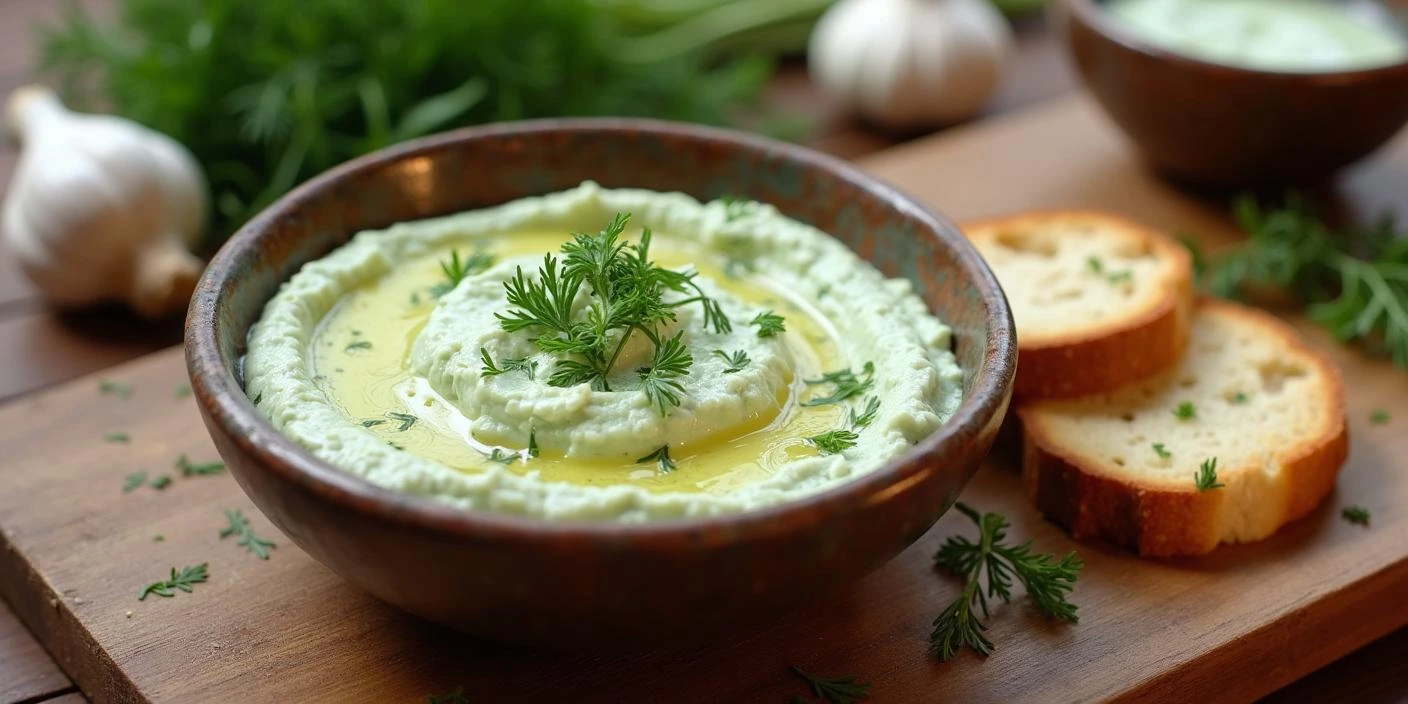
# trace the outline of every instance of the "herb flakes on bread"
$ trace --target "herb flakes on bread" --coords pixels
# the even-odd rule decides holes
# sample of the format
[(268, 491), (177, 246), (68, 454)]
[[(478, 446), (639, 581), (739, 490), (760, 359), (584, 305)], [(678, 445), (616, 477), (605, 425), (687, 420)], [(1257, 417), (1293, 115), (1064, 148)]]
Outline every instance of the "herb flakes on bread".
[(1073, 210), (1032, 213), (968, 223), (963, 229), (997, 276), (1007, 295), (1016, 323), (1020, 360), (1014, 393), (1018, 399), (1065, 398), (1105, 392), (1159, 373), (1177, 364), (1187, 343), (1190, 312), (1193, 305), (1193, 272), (1187, 249), (1162, 234), (1118, 216), (1092, 211)]
[[(1207, 554), (1220, 544), (1259, 540), (1313, 509), (1331, 490), (1348, 453), (1342, 381), (1334, 366), (1306, 346), (1294, 330), (1269, 314), (1235, 304), (1206, 300), (1197, 305), (1187, 354), (1176, 368), (1160, 377), (1081, 399), (1036, 401), (1019, 408), (1024, 430), (1024, 485), (1039, 510), (1080, 538), (1100, 538), (1131, 547), (1146, 556)], [(1215, 459), (1217, 487), (1199, 490), (1201, 468)]]

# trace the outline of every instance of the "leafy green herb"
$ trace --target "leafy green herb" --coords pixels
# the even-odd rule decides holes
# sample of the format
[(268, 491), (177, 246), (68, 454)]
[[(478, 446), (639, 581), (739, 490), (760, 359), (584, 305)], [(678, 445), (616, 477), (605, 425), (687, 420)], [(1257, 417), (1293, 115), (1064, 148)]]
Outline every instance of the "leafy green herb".
[(443, 695), (427, 695), (426, 700), (426, 704), (469, 704), (469, 700), (464, 690), (464, 686), (459, 686), (451, 692)]
[[(991, 654), (994, 646), (982, 633), (986, 628), (973, 611), (974, 603), (980, 607), (983, 619), (989, 616), (989, 599), (994, 597), (1010, 604), (1013, 576), (1022, 583), (1037, 607), (1049, 617), (1073, 623), (1078, 621), (1077, 606), (1066, 600), (1084, 565), (1073, 550), (1058, 561), (1051, 555), (1031, 552), (1031, 540), (1016, 547), (1005, 544), (1008, 521), (999, 514), (981, 513), (960, 502), (955, 507), (979, 526), (980, 534), (976, 543), (961, 536), (950, 537), (934, 556), (936, 566), (966, 579), (964, 591), (934, 620), (930, 638), (930, 652), (942, 660), (950, 660), (965, 646), (984, 656)], [(986, 573), (986, 589), (981, 588), (981, 579)]]
[(151, 480), (149, 484), (150, 487), (159, 491), (167, 488), (173, 481), (171, 476), (163, 474)]
[(1095, 274), (1104, 274), (1104, 267), (1103, 262), (1098, 256), (1089, 256), (1086, 261), (1088, 269)]
[(818, 435), (806, 437), (806, 441), (817, 448), (822, 455), (831, 455), (838, 454), (849, 448), (854, 447), (859, 438), (858, 434), (850, 430), (833, 430)]
[(237, 545), (245, 547), (247, 551), (259, 558), (265, 560), (269, 558), (268, 549), (276, 547), (273, 541), (260, 538), (254, 534), (253, 530), (248, 521), (239, 509), (228, 509), (224, 512), (229, 525), (219, 531), (219, 539), (224, 539), (231, 536), (238, 536)]
[(144, 485), (147, 480), (147, 475), (146, 471), (141, 471), (128, 475), (125, 479), (122, 489), (124, 493), (128, 493)]
[(387, 416), (393, 420), (401, 423), (397, 428), (397, 432), (406, 432), (419, 420), (416, 416), (405, 413), (397, 412), (388, 412)]
[(1350, 523), (1367, 527), (1370, 523), (1371, 515), (1368, 509), (1358, 506), (1349, 506), (1342, 509), (1341, 515), (1343, 519)]
[(723, 372), (725, 374), (731, 374), (736, 373), (747, 367), (751, 361), (745, 350), (737, 350), (729, 354), (720, 348), (713, 351), (714, 356), (719, 357), (725, 361), (726, 367)]
[(484, 252), (477, 252), (462, 261), (458, 250), (452, 250), (450, 261), (442, 260), (439, 264), (446, 280), (438, 283), (431, 288), (431, 294), (437, 299), (452, 290), (467, 276), (481, 272), (492, 266), (496, 258), (491, 254)]
[(125, 444), (130, 443), (130, 437), (128, 433), (122, 432), (114, 432), (104, 435), (104, 441), (108, 443)]
[(192, 395), (192, 390), (190, 384), (182, 384), (175, 389), (174, 397), (178, 399), (182, 399)]
[[(599, 234), (574, 233), (573, 240), (562, 246), (562, 262), (547, 254), (535, 280), (527, 278), (520, 267), (505, 285), (510, 311), (496, 316), (506, 332), (528, 331), (537, 333), (536, 346), (558, 358), (546, 383), (560, 388), (589, 383), (594, 390), (611, 391), (608, 378), (631, 336), (644, 335), (653, 346), (651, 365), (637, 372), (641, 389), (662, 414), (678, 404), (683, 388), (677, 379), (688, 373), (693, 358), (682, 343), (682, 332), (669, 339), (661, 337), (659, 325), (676, 318), (675, 309), (697, 303), (702, 310), (704, 326), (720, 333), (733, 329), (717, 302), (707, 296), (695, 281), (697, 274), (660, 268), (648, 259), (652, 233), (645, 227), (638, 244), (630, 244), (621, 238), (630, 216), (619, 212)], [(580, 317), (574, 310), (574, 302), (584, 286), (592, 291), (592, 300)], [(665, 291), (684, 293), (685, 297), (669, 303), (664, 300)]]
[(756, 212), (760, 204), (755, 201), (740, 198), (730, 195), (724, 195), (719, 200), (723, 203), (725, 210), (725, 222), (732, 222), (748, 216)]
[(807, 682), (812, 691), (813, 695), (820, 698), (829, 704), (854, 704), (868, 698), (871, 684), (857, 682), (858, 676), (824, 677), (813, 675), (796, 666), (791, 666), (791, 670)]
[(1155, 443), (1151, 446), (1159, 458), (1166, 459), (1172, 456), (1172, 453), (1166, 449), (1164, 443)]
[(114, 396), (121, 399), (129, 399), (132, 394), (132, 387), (125, 383), (109, 380), (102, 380), (99, 384), (99, 389), (101, 394)]
[(410, 301), (413, 306), (418, 306), (421, 304), (421, 300), (419, 292), (413, 292), (410, 297)]
[(364, 340), (360, 340), (351, 343), (346, 346), (344, 352), (351, 352), (355, 350), (367, 350), (372, 348), (372, 342)]
[(1207, 491), (1224, 487), (1225, 485), (1218, 482), (1218, 478), (1216, 470), (1217, 459), (1215, 457), (1208, 459), (1201, 463), (1199, 470), (1195, 475), (1195, 486), (1199, 492)]
[(519, 459), (518, 453), (506, 451), (502, 448), (494, 447), (492, 451), (484, 456), (490, 461), (507, 465)]
[(834, 386), (832, 393), (828, 395), (814, 398), (801, 404), (805, 406), (815, 406), (839, 403), (854, 396), (862, 395), (870, 390), (873, 386), (874, 362), (866, 362), (860, 375), (855, 374), (850, 368), (827, 373), (817, 379), (805, 379), (804, 384), (811, 385), (830, 384)]
[(1375, 425), (1386, 425), (1390, 420), (1390, 415), (1388, 411), (1383, 409), (1375, 409), (1370, 415), (1370, 422)]
[(1264, 211), (1251, 196), (1243, 196), (1233, 205), (1236, 219), (1249, 238), (1210, 257), (1203, 257), (1194, 246), (1195, 258), (1205, 260), (1199, 278), (1203, 289), (1221, 297), (1239, 297), (1269, 290), (1289, 295), (1305, 307), (1306, 313), (1342, 342), (1363, 342), (1386, 352), (1398, 366), (1408, 368), (1408, 238), (1399, 233), (1391, 216), (1384, 217), (1376, 226), (1335, 232), (1315, 218), (1299, 195), (1289, 194), (1282, 208)]
[(1196, 407), (1192, 402), (1184, 401), (1179, 404), (1172, 413), (1180, 420), (1190, 420), (1196, 418)]
[(169, 579), (156, 582), (147, 585), (139, 592), (139, 601), (144, 601), (148, 596), (153, 594), (163, 597), (175, 597), (175, 590), (191, 593), (195, 584), (207, 582), (208, 578), (208, 563), (202, 563), (198, 565), (185, 567), (178, 572), (176, 568), (172, 567)]
[(880, 402), (878, 397), (872, 396), (867, 399), (867, 401), (864, 409), (859, 415), (854, 408), (850, 409), (849, 414), (849, 424), (854, 429), (858, 429), (866, 427), (873, 423), (878, 413)]
[(1116, 272), (1109, 274), (1106, 278), (1107, 282), (1113, 285), (1132, 282), (1133, 274), (1131, 270), (1123, 270), (1125, 271)]
[[(784, 8), (729, 7), (726, 18), (708, 4), (683, 11), (646, 9), (639, 3), (563, 0), (550, 2), (429, 0), (374, 5), (340, 0), (304, 0), (294, 3), (235, 0), (122, 0), (112, 13), (67, 12), (63, 23), (44, 32), (42, 65), (59, 79), (71, 104), (90, 109), (102, 107), (161, 131), (190, 148), (208, 176), (215, 231), (223, 235), (297, 183), (368, 151), (443, 129), (495, 121), (575, 115), (647, 116), (723, 125), (756, 95), (771, 72), (770, 58), (802, 47), (795, 41), (749, 39), (777, 27), (804, 28), (828, 3), (812, 0)], [(741, 45), (759, 47), (760, 54), (726, 52)]]
[(750, 325), (758, 326), (757, 336), (761, 338), (771, 338), (778, 334), (786, 331), (785, 320), (782, 316), (776, 314), (770, 310), (756, 316), (750, 321)]
[(637, 464), (656, 462), (661, 473), (668, 473), (672, 471), (676, 468), (676, 464), (671, 458), (669, 454), (669, 445), (664, 445), (653, 452), (636, 460)]
[(157, 534), (152, 537), (152, 542), (164, 542), (165, 538), (163, 534)]
[(509, 372), (518, 371), (523, 372), (529, 380), (535, 380), (538, 362), (526, 357), (507, 359), (503, 361), (502, 366), (497, 366), (485, 347), (480, 347), (482, 364), (481, 377), (493, 377)]
[(362, 421), (361, 420), (360, 425), (365, 428), (369, 428), (387, 423), (387, 421), (383, 419), (366, 419)]
[(1240, 391), (1237, 391), (1232, 400), (1232, 403), (1238, 405), (1242, 405), (1248, 402), (1248, 398), (1246, 394)]
[(536, 433), (535, 429), (530, 429), (529, 441), (528, 442), (527, 453), (530, 458), (535, 458), (539, 457), (539, 447), (536, 438)]
[(175, 467), (181, 470), (183, 476), (199, 476), (219, 474), (223, 471), (225, 467), (223, 463), (219, 461), (213, 461), (202, 463), (192, 463), (186, 455), (182, 454), (176, 462)]

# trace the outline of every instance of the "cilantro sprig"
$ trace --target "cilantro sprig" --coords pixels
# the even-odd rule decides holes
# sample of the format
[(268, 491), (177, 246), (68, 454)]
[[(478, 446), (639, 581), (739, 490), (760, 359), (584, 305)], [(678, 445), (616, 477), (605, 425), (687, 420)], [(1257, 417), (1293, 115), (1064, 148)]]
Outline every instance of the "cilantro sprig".
[(1000, 514), (982, 513), (960, 502), (954, 507), (968, 517), (980, 528), (976, 543), (963, 536), (951, 536), (941, 547), (934, 557), (935, 566), (965, 579), (965, 589), (934, 621), (930, 637), (930, 652), (942, 660), (950, 660), (965, 646), (986, 657), (993, 651), (995, 645), (982, 633), (987, 629), (973, 609), (977, 605), (984, 619), (989, 616), (989, 600), (994, 598), (1010, 604), (1014, 578), (1024, 586), (1038, 609), (1052, 618), (1073, 623), (1078, 621), (1077, 606), (1067, 599), (1084, 566), (1074, 551), (1057, 560), (1052, 555), (1031, 552), (1031, 540), (1014, 547), (1006, 543), (1007, 519)]

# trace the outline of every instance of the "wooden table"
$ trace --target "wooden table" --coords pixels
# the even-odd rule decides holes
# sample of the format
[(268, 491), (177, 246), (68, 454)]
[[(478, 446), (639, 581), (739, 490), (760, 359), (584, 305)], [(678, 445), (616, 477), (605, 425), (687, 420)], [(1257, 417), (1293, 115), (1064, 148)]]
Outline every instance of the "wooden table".
[[(61, 315), (46, 308), (18, 271), (12, 256), (0, 247), (0, 402), (50, 385), (108, 367), (179, 342), (179, 319), (153, 325), (138, 323), (122, 311), (113, 309)], [(1401, 666), (1408, 654), (1408, 631), (1400, 631), (1279, 692), (1273, 699), (1292, 701), (1321, 700), (1391, 701), (1408, 697), (1408, 669)], [(85, 701), (69, 681), (4, 604), (0, 602), (0, 703)], [(1004, 113), (1072, 90), (1075, 84), (1070, 69), (1050, 32), (1039, 21), (1020, 26), (1018, 49), (1010, 75), (988, 114)], [(790, 67), (775, 82), (769, 96), (774, 103), (816, 117), (820, 122), (819, 136), (812, 142), (815, 147), (846, 158), (862, 156), (905, 140), (905, 136), (885, 135), (854, 124), (809, 84), (799, 67)], [(0, 6), (0, 91), (5, 93), (29, 79), (34, 24), (57, 17), (59, 3), (52, 0), (5, 0)], [(0, 194), (13, 167), (14, 152), (0, 153)], [(103, 8), (106, 2), (85, 3)]]

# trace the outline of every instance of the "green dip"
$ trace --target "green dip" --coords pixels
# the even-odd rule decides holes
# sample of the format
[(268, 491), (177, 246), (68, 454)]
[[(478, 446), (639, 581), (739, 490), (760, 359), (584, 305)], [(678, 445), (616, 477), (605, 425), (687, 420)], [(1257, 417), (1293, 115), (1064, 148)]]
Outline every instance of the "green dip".
[(1408, 37), (1391, 26), (1391, 21), (1381, 8), (1365, 4), (1349, 6), (1326, 0), (1110, 0), (1109, 11), (1149, 41), (1187, 56), (1211, 62), (1261, 70), (1292, 72), (1314, 72), (1365, 69), (1408, 60)]

